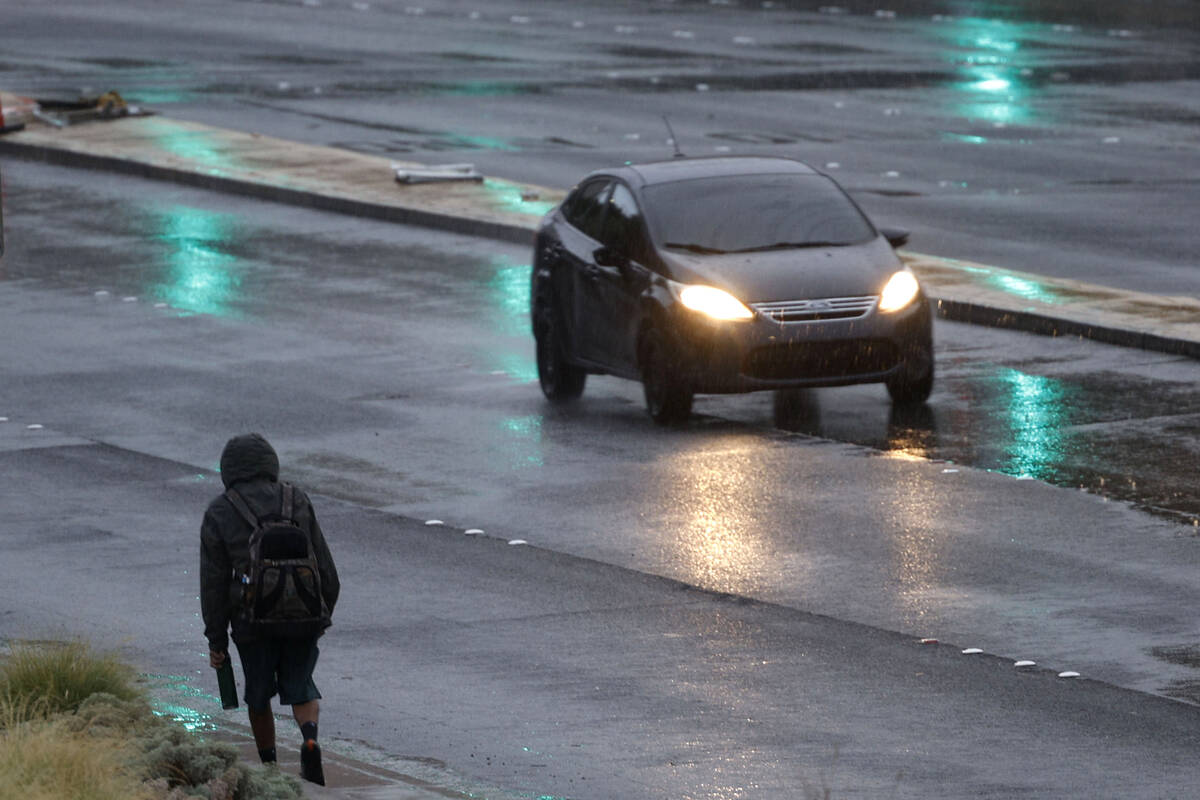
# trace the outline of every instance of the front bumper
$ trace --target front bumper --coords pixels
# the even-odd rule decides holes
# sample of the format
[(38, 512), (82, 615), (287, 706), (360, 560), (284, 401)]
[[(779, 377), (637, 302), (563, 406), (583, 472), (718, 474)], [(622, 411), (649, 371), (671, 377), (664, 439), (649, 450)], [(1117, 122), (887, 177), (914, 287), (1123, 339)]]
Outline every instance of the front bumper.
[(932, 315), (929, 301), (922, 295), (907, 308), (887, 315), (874, 310), (855, 319), (783, 324), (759, 314), (747, 322), (715, 322), (682, 308), (676, 308), (673, 328), (679, 332), (680, 374), (697, 393), (737, 393), (764, 390), (881, 382), (903, 370), (908, 359), (931, 347)]

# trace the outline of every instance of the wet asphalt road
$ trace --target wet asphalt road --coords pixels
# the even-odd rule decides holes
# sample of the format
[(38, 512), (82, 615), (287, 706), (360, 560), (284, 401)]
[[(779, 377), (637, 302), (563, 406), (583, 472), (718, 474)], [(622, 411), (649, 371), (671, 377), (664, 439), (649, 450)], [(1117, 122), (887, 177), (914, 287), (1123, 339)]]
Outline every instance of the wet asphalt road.
[[(1004, 663), (962, 666), (957, 649), (969, 646), (1193, 703), (1200, 702), (1195, 465), (1200, 377), (1196, 361), (938, 323), (939, 384), (926, 413), (895, 418), (879, 386), (820, 391), (775, 402), (770, 395), (702, 399), (687, 430), (659, 431), (645, 418), (637, 385), (593, 378), (580, 405), (549, 410), (533, 382), (524, 249), (211, 195), (112, 176), (5, 162), (7, 254), (0, 264), (4, 508), (0, 637), (94, 634), (167, 674), (186, 676), (201, 656), (189, 569), (195, 530), (225, 435), (260, 428), (279, 445), (289, 476), (321, 493), (349, 571), (365, 576), (321, 662), (333, 702), (322, 729), (393, 754), (446, 761), (455, 772), (539, 796), (778, 796), (801, 785), (829, 785), (837, 796), (941, 796), (1175, 796), (1194, 783), (1194, 707), (1088, 684), (1078, 695), (1047, 679), (1032, 689)], [(1176, 216), (1196, 204), (1193, 5), (1155, 2), (1135, 15), (1104, 3), (1093, 17), (1057, 5), (1034, 23), (956, 6), (950, 28), (931, 6), (894, 4), (899, 17), (814, 12), (762, 20), (704, 4), (490, 4), (472, 21), (468, 4), (320, 3), (6, 7), (0, 84), (32, 93), (120, 79), (128, 95), (183, 117), (421, 160), (472, 160), (493, 172), (565, 186), (588, 167), (659, 151), (658, 113), (669, 111), (680, 138), (717, 151), (786, 153), (829, 167), (879, 219), (912, 226), (915, 249), (1151, 291), (1195, 294), (1194, 235)], [(479, 551), (420, 524), (434, 517), (493, 535)], [(648, 575), (777, 604), (762, 606), (687, 594)], [(47, 582), (62, 589), (31, 610), (23, 600)], [(934, 636), (955, 646), (912, 653), (917, 636)], [(67, 485), (63, 520), (44, 518)], [(545, 551), (501, 545), (517, 536)]]
[[(430, 791), (421, 797), (564, 800), (826, 797), (984, 797), (1109, 798), (1186, 796), (1196, 782), (1197, 708), (1083, 679), (1062, 679), (1046, 668), (1015, 669), (1012, 660), (916, 642), (913, 638), (782, 607), (704, 592), (677, 583), (538, 548), (517, 546), (315, 495), (326, 530), (335, 531), (340, 568), (348, 577), (333, 630), (324, 639), (316, 677), (325, 696), (321, 723), (323, 747), (396, 769)], [(216, 477), (189, 465), (72, 437), (50, 428), (35, 432), (0, 427), (0, 554), (0, 632), (4, 637), (61, 638), (80, 634), (123, 653), (148, 669), (165, 712), (192, 726), (245, 724), (242, 713), (220, 713), (195, 614), (193, 513), (217, 490)], [(99, 317), (84, 298), (28, 292), (25, 307), (66, 312), (87, 328)], [(281, 769), (296, 769), (296, 741), (281, 721)]]
[[(15, 162), (6, 165), (8, 249), (3, 265), (11, 372), (1, 415), (156, 456), (211, 469), (227, 432), (260, 428), (278, 441), (292, 476), (324, 494), (409, 517), (437, 519), (683, 581), (917, 635), (980, 645), (1003, 654), (1034, 653), (1125, 686), (1194, 700), (1197, 637), (1187, 598), (1195, 593), (1197, 497), (1187, 468), (1197, 452), (1197, 363), (1185, 359), (947, 323), (935, 330), (941, 379), (925, 412), (897, 418), (878, 385), (817, 391), (777, 404), (770, 394), (700, 398), (695, 421), (684, 431), (660, 431), (647, 420), (637, 384), (594, 377), (581, 404), (549, 408), (536, 387), (528, 322), (528, 254), (523, 248), (237, 199), (108, 175)], [(24, 293), (65, 297), (88, 314), (22, 309)], [(1148, 516), (1122, 501), (1171, 510)]]
[[(772, 798), (828, 788), (837, 796), (1172, 796), (1195, 783), (1196, 707), (1092, 682), (1066, 683), (1053, 676), (1068, 668), (1119, 686), (1197, 701), (1197, 540), (1189, 527), (1086, 492), (1019, 477), (1078, 464), (1094, 441), (1125, 439), (1124, 460), (1107, 462), (1140, 480), (1158, 440), (1194, 438), (1193, 412), (1165, 416), (1161, 398), (1198, 384), (1195, 362), (940, 322), (936, 330), (943, 377), (924, 420), (893, 420), (881, 387), (821, 391), (794, 403), (782, 422), (818, 435), (780, 429), (770, 396), (704, 398), (686, 430), (659, 430), (645, 417), (636, 385), (597, 378), (576, 407), (549, 409), (535, 386), (526, 315), (527, 253), (520, 248), (82, 171), (9, 161), (5, 164), (7, 245), (0, 290), (4, 384), (1, 428), (0, 636), (7, 639), (82, 636), (120, 649), (153, 673), (181, 716), (203, 724), (222, 719), (210, 696), (194, 590), (195, 535), (226, 434), (259, 428), (279, 446), (287, 476), (314, 490), (349, 588), (317, 673), (328, 700), (322, 728), (331, 741), (439, 785), (490, 796)], [(1007, 659), (1035, 659), (1043, 670), (1022, 676)], [(956, 463), (927, 459), (941, 446), (963, 454)], [(1095, 388), (1102, 373), (1122, 388), (1120, 398)], [(995, 655), (975, 661), (958, 652), (971, 645)]]
[(32, 95), (73, 98), (83, 88), (119, 90), (130, 99), (177, 117), (425, 162), (473, 162), (492, 174), (565, 188), (590, 169), (624, 161), (670, 157), (662, 115), (666, 113), (688, 154), (761, 153), (799, 157), (837, 176), (878, 220), (914, 229), (914, 248), (944, 256), (1156, 293), (1195, 295), (1197, 242), (1185, 210), (1200, 207), (1195, 101), (1200, 73), (1200, 12), (1192, 0), (1154, 0), (1132, 4), (1110, 0), (833, 2), (723, 0), (719, 2), (582, 2), (281, 0), (275, 3), (210, 0), (166, 7), (150, 0), (6, 5), (0, 85)]

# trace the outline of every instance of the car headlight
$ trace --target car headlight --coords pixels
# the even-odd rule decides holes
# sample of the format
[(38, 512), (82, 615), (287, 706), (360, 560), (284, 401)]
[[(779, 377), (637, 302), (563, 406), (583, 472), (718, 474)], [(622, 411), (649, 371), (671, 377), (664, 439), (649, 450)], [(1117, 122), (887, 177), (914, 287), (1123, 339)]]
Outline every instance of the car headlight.
[(909, 305), (917, 296), (920, 290), (919, 284), (913, 274), (907, 271), (899, 271), (892, 276), (883, 289), (878, 307), (881, 312), (892, 312), (900, 310)]
[(715, 320), (728, 321), (753, 319), (753, 312), (737, 299), (726, 291), (710, 286), (690, 285), (682, 288), (679, 299), (686, 308), (703, 314)]

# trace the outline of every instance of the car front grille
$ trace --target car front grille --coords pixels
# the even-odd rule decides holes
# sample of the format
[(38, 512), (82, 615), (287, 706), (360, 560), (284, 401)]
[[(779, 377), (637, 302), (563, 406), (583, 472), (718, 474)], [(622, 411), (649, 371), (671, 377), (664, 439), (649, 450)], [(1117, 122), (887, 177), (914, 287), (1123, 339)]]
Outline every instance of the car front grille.
[(770, 345), (754, 349), (747, 355), (743, 364), (743, 373), (750, 377), (763, 380), (816, 379), (836, 379), (886, 371), (898, 364), (899, 352), (891, 340), (870, 338)]
[(754, 310), (782, 324), (789, 324), (851, 319), (864, 316), (876, 306), (877, 296), (826, 298), (762, 303), (752, 304)]

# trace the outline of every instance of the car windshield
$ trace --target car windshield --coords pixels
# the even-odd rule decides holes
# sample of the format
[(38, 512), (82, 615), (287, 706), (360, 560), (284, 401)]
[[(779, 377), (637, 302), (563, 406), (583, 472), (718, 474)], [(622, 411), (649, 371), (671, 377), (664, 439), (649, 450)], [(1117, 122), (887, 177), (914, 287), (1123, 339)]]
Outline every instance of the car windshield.
[(874, 229), (856, 206), (833, 181), (822, 175), (770, 175), (727, 176), (684, 180), (648, 186), (644, 190), (646, 213), (658, 242), (666, 247), (698, 253), (727, 253), (824, 246), (839, 246), (862, 243), (875, 237)]

